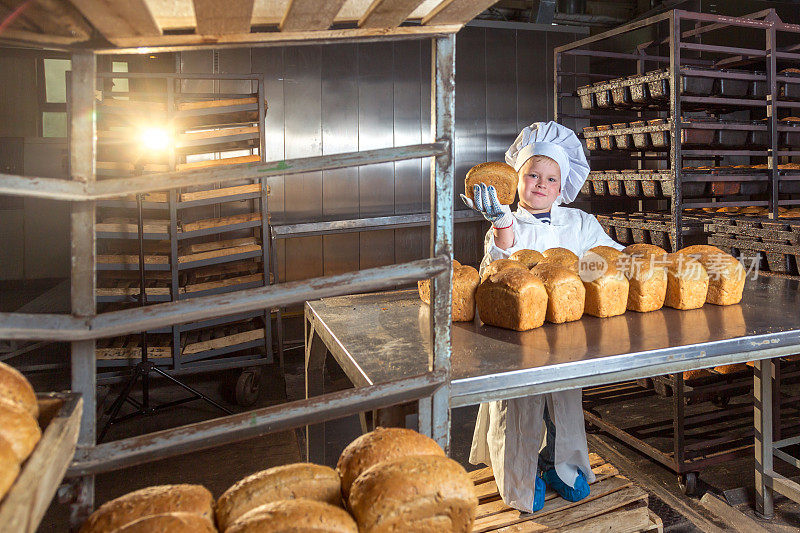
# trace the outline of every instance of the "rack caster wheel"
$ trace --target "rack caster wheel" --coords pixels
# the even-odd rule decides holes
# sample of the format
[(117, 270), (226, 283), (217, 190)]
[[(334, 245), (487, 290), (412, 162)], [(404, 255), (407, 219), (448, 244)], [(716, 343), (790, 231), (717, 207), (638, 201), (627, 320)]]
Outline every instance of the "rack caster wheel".
[(693, 496), (697, 494), (698, 488), (699, 473), (695, 472), (689, 472), (679, 476), (679, 485), (683, 493), (688, 496)]
[(244, 407), (250, 407), (256, 403), (260, 394), (260, 388), (261, 374), (260, 370), (254, 369), (245, 369), (239, 376), (236, 382), (234, 393), (234, 398), (237, 405)]

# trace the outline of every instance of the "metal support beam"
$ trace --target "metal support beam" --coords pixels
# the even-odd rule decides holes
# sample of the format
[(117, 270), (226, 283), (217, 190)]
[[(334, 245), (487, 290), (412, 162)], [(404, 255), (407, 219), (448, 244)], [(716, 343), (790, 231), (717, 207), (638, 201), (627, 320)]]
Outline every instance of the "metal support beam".
[(81, 476), (116, 470), (171, 457), (185, 453), (232, 443), (267, 434), (326, 421), (361, 412), (403, 403), (429, 394), (444, 385), (445, 371), (437, 372), (357, 389), (350, 389), (322, 396), (268, 407), (149, 434), (102, 444), (90, 449), (79, 449), (66, 476)]
[(681, 20), (677, 10), (670, 12), (669, 70), (670, 98), (670, 117), (673, 117), (671, 130), (670, 157), (673, 166), (672, 170), (673, 176), (673, 194), (671, 200), (671, 209), (673, 224), (671, 230), (674, 234), (674, 252), (683, 247), (682, 202), (681, 171), (682, 167), (681, 136), (682, 121), (677, 118), (682, 116), (680, 86), (681, 75), (680, 71), (681, 59), (681, 41), (680, 24)]
[[(94, 95), (96, 72), (95, 55), (90, 52), (79, 52), (72, 55), (72, 69), (70, 77), (70, 127), (69, 134), (70, 172), (74, 180), (88, 187), (94, 183), (95, 141)], [(95, 203), (90, 201), (72, 203), (71, 222), (71, 308), (75, 317), (91, 317), (96, 313), (95, 292)], [(96, 391), (95, 340), (89, 339), (71, 343), (71, 391), (82, 394), (83, 410), (78, 444), (84, 446), (91, 446), (95, 444)], [(70, 519), (73, 526), (82, 523), (91, 512), (94, 504), (94, 476), (86, 476), (77, 483), (74, 502), (71, 506)]]
[[(431, 166), (431, 258), (446, 256), (452, 262), (453, 250), (454, 153), (453, 146), (455, 119), (455, 35), (436, 39), (432, 48), (432, 93), (431, 97), (432, 135), (435, 142), (447, 143), (447, 152), (436, 157)], [(440, 444), (445, 451), (449, 451), (450, 414), (449, 391), (451, 343), (452, 295), (452, 270), (449, 264), (447, 269), (431, 279), (431, 313), (432, 351), (428, 369), (435, 371), (444, 370), (447, 384), (433, 394), (430, 412), (430, 436)], [(423, 428), (421, 419), (420, 430), (428, 431)]]
[[(68, 341), (79, 341), (114, 336), (253, 311), (267, 309), (320, 298), (391, 288), (450, 271), (452, 252), (446, 255), (399, 264), (351, 272), (343, 274), (244, 290), (233, 293), (202, 297), (104, 313), (85, 319), (64, 315), (38, 314), (0, 313), (0, 338), (9, 339)], [(450, 232), (452, 232), (452, 219), (450, 219)]]
[(142, 176), (109, 179), (99, 182), (89, 181), (85, 175), (72, 173), (86, 183), (73, 183), (68, 180), (0, 174), (0, 194), (46, 198), (56, 200), (98, 200), (181, 187), (190, 187), (239, 180), (244, 176), (255, 176), (264, 179), (273, 176), (280, 176), (421, 158), (446, 154), (450, 149), (443, 142), (413, 145), (279, 161), (245, 163), (215, 168), (150, 174)]

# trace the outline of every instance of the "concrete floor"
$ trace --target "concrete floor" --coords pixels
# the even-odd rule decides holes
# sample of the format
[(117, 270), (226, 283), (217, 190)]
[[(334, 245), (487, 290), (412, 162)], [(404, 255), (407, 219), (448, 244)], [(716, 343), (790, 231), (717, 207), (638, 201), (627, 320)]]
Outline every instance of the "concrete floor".
[[(273, 434), (231, 445), (215, 448), (103, 475), (97, 477), (96, 500), (98, 504), (135, 489), (156, 484), (179, 483), (201, 483), (217, 497), (237, 480), (255, 471), (278, 465), (302, 460), (305, 447), (303, 432), (297, 430)], [(623, 473), (650, 492), (650, 506), (664, 521), (666, 531), (675, 532), (736, 530), (703, 507), (696, 498), (685, 497), (680, 491), (675, 475), (643, 455), (603, 434), (589, 434), (590, 448), (615, 464)], [(703, 489), (729, 500), (736, 507), (752, 517), (753, 459), (749, 455), (702, 472)], [(109, 439), (121, 438), (217, 417), (219, 412), (204, 402), (196, 401), (146, 417), (140, 417), (115, 425), (109, 433)], [(303, 355), (301, 348), (287, 351), (285, 380), (276, 378), (281, 375), (277, 366), (265, 368), (266, 384), (257, 406), (261, 407), (301, 398), (304, 394)], [(469, 469), (476, 468), (467, 463), (476, 410), (476, 406), (454, 410), (452, 421), (452, 457)], [(356, 415), (329, 423), (328, 462), (333, 467), (341, 450), (360, 433), (360, 424)], [(779, 497), (774, 521), (758, 521), (768, 531), (796, 531), (800, 524), (800, 506)], [(225, 402), (221, 384), (230, 378), (224, 372), (188, 377), (187, 382), (218, 401)], [(68, 507), (54, 500), (40, 528), (40, 532), (67, 532)], [(61, 390), (69, 387), (68, 372), (58, 371), (34, 376), (34, 386), (39, 390)], [(183, 397), (184, 392), (160, 380), (155, 382), (152, 395), (155, 404)], [(347, 377), (332, 362), (329, 366), (329, 391), (350, 387)], [(36, 356), (49, 360), (64, 360), (67, 356), (65, 345), (52, 345)], [(107, 407), (113, 399), (113, 391), (101, 391), (100, 397)], [(225, 403), (230, 408), (239, 412), (243, 409)]]

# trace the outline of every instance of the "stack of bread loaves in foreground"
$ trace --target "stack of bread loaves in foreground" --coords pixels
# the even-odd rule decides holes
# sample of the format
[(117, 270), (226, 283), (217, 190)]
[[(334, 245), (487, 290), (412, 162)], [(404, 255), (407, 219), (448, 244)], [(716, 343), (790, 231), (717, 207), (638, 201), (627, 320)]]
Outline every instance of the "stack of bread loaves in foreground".
[(0, 500), (4, 497), (15, 481), (20, 471), (21, 465), (32, 452), (41, 437), (41, 430), (38, 423), (38, 404), (34, 390), (26, 378), (12, 367), (0, 362)]
[[(507, 259), (496, 260), (487, 266), (481, 276), (461, 274), (467, 268), (454, 261), (453, 290), (454, 321), (458, 300), (459, 320), (471, 320), (474, 314), (470, 306), (475, 301), (482, 323), (520, 331), (541, 327), (545, 320), (556, 323), (578, 320), (585, 314), (603, 318), (622, 314), (627, 310), (642, 312), (658, 310), (664, 305), (682, 310), (699, 308), (706, 304), (729, 305), (741, 302), (746, 272), (738, 260), (716, 247), (703, 245), (690, 246), (670, 255), (657, 245), (634, 244), (621, 251), (605, 246), (594, 247), (581, 258), (565, 248), (553, 248), (540, 253), (533, 250), (518, 250)], [(420, 282), (419, 289), (421, 299), (429, 304), (428, 288)]]
[(106, 503), (90, 516), (79, 533), (187, 533), (191, 532), (256, 533), (362, 533), (423, 531), (430, 532), (467, 532), (471, 530), (478, 503), (473, 484), (463, 467), (447, 457), (435, 441), (412, 430), (395, 428), (379, 428), (354, 440), (342, 453), (336, 469), (309, 463), (290, 464), (258, 472), (239, 481), (224, 492), (215, 505), (210, 491), (199, 485), (174, 485), (151, 487), (133, 492)]

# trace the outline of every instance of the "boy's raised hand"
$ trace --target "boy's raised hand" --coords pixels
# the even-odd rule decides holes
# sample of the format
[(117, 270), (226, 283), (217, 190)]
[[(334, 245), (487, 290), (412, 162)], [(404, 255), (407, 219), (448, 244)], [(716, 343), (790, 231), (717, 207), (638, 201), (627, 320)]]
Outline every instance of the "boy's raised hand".
[(474, 201), (463, 194), (460, 195), (464, 203), (472, 209), (480, 213), (497, 229), (502, 229), (510, 227), (513, 222), (513, 216), (508, 205), (501, 204), (498, 200), (495, 188), (482, 183), (474, 185), (473, 190)]

